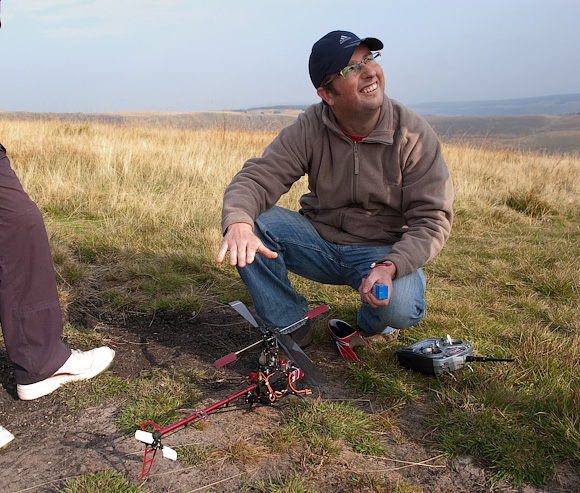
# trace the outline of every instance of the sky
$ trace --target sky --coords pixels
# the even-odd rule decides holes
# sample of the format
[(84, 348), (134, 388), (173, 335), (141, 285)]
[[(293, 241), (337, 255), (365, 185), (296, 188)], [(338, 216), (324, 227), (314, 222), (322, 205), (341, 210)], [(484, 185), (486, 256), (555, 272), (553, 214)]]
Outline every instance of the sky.
[(580, 0), (380, 0), (372, 2), (324, 0), (2, 0), (1, 5), (0, 54), (0, 111), (67, 112), (80, 113), (138, 111), (202, 111), (235, 110), (276, 105), (310, 104), (319, 101), (308, 74), (308, 60), (312, 45), (329, 31), (346, 29), (362, 37), (376, 37), (383, 41), (382, 63), (388, 96), (409, 105), (432, 102), (483, 101), (580, 93)]

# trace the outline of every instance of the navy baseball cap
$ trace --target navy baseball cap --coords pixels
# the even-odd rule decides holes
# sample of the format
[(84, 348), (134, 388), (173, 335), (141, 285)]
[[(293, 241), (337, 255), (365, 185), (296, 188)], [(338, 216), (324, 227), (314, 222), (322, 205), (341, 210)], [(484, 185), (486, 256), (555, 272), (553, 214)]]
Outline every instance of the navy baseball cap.
[(372, 37), (361, 39), (351, 32), (345, 31), (332, 31), (316, 42), (313, 46), (309, 61), (309, 74), (312, 82), (316, 89), (321, 86), (322, 82), (327, 75), (338, 72), (346, 67), (351, 57), (355, 50), (360, 44), (364, 44), (372, 51), (382, 50), (384, 44), (379, 40)]

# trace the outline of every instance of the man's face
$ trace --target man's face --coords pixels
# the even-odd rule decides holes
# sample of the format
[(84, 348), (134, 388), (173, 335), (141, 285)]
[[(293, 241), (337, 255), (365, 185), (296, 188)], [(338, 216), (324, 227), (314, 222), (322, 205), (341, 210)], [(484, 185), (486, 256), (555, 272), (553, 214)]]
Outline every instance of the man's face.
[[(335, 113), (344, 115), (348, 112), (369, 112), (373, 113), (380, 108), (383, 102), (385, 85), (383, 72), (381, 66), (377, 63), (361, 64), (361, 70), (347, 78), (338, 75), (332, 82), (332, 89), (323, 87), (319, 88), (318, 93), (332, 108)], [(361, 44), (355, 50), (348, 65), (359, 63), (372, 53), (366, 46)]]

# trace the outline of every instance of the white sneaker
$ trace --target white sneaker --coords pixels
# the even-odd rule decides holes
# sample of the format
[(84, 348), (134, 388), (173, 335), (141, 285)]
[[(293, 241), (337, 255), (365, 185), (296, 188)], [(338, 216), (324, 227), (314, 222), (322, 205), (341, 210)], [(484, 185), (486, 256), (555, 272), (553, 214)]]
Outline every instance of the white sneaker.
[(13, 434), (6, 429), (0, 425), (0, 449), (1, 449), (8, 445), (15, 438)]
[(114, 359), (115, 351), (105, 346), (88, 351), (72, 350), (72, 354), (62, 367), (58, 370), (50, 377), (39, 382), (25, 385), (17, 384), (17, 391), (18, 397), (22, 400), (32, 400), (47, 395), (66, 383), (73, 381), (90, 379), (108, 369)]

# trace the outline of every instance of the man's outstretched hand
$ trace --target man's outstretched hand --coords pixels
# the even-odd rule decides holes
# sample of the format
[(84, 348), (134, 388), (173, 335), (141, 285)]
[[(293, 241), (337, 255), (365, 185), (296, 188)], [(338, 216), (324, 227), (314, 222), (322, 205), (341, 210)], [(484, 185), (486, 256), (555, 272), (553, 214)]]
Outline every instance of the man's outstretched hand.
[(278, 254), (266, 248), (262, 242), (253, 232), (253, 228), (250, 224), (244, 223), (234, 223), (229, 226), (223, 239), (221, 245), (216, 261), (219, 263), (223, 262), (228, 251), (229, 253), (229, 265), (243, 268), (246, 264), (250, 264), (254, 261), (256, 254), (260, 254), (267, 258), (276, 258)]

